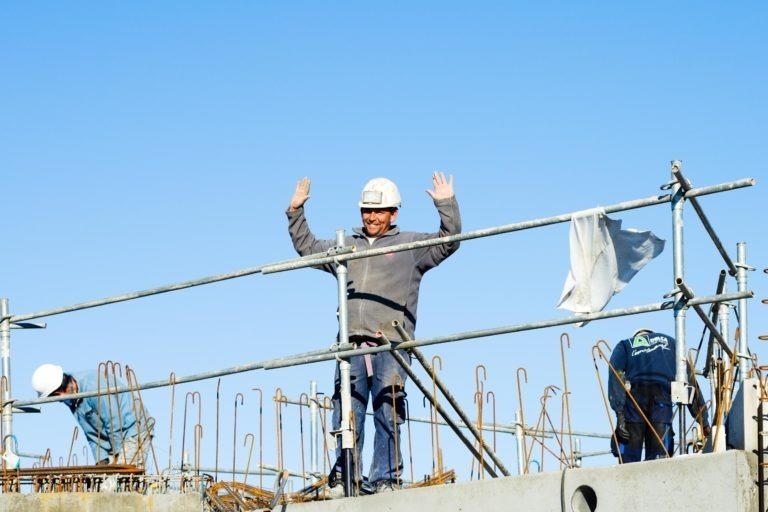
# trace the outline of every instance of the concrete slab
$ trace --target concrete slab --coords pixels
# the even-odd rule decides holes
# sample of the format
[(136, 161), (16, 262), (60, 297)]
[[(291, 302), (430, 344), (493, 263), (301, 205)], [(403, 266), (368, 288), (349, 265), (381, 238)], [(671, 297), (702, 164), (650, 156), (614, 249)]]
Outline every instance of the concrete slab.
[[(298, 503), (277, 507), (284, 512), (400, 512), (414, 510), (418, 512), (450, 512), (518, 510), (529, 512), (585, 512), (606, 511), (637, 512), (682, 510), (744, 512), (757, 512), (756, 455), (743, 451), (732, 450), (727, 452), (676, 457), (672, 459), (598, 468), (587, 468), (438, 486), (320, 502)], [(203, 510), (199, 495), (144, 495), (124, 493), (50, 493), (46, 494), (0, 494), (0, 510), (11, 512), (196, 512)]]
[(351, 512), (355, 511), (376, 512), (414, 510), (421, 512), (450, 512), (520, 510), (528, 512), (553, 512), (557, 511), (580, 512), (609, 511), (636, 512), (683, 510), (746, 512), (757, 512), (756, 456), (740, 451), (729, 451), (724, 453), (675, 457), (671, 459), (601, 468), (579, 469), (448, 485), (331, 501), (288, 505), (284, 510), (294, 512)]
[(199, 495), (190, 494), (160, 495), (144, 495), (132, 493), (35, 493), (23, 494), (8, 493), (0, 495), (0, 510), (7, 512), (199, 512), (204, 509)]

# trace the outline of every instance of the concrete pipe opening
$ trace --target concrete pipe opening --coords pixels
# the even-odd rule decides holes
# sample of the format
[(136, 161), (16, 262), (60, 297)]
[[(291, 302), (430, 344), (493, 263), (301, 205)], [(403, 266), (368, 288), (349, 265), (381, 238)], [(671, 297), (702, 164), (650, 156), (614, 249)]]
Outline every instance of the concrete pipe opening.
[(582, 485), (577, 488), (574, 492), (571, 499), (571, 512), (594, 512), (597, 507), (597, 497), (595, 491), (590, 486)]

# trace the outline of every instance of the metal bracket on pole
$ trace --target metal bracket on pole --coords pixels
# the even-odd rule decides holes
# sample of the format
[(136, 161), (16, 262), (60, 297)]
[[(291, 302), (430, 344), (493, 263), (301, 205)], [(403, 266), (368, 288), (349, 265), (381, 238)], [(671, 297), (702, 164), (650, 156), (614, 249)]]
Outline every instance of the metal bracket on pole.
[(673, 403), (680, 405), (687, 405), (692, 403), (692, 398), (694, 391), (694, 387), (685, 382), (673, 381), (671, 384), (671, 399)]
[(47, 323), (43, 322), (14, 322), (10, 324), (10, 328), (15, 329), (21, 329), (38, 328), (42, 329), (47, 328)]

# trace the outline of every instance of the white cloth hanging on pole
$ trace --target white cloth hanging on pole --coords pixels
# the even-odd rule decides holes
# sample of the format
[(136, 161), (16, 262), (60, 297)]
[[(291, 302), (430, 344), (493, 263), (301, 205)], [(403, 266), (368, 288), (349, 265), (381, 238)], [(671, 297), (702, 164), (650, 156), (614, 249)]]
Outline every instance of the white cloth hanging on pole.
[(557, 308), (570, 310), (576, 313), (591, 313), (601, 311), (607, 304), (611, 297), (623, 289), (640, 269), (663, 251), (665, 241), (657, 237), (651, 231), (621, 230), (622, 221), (609, 218), (601, 207), (577, 213), (572, 217), (569, 237), (570, 243), (570, 269)]

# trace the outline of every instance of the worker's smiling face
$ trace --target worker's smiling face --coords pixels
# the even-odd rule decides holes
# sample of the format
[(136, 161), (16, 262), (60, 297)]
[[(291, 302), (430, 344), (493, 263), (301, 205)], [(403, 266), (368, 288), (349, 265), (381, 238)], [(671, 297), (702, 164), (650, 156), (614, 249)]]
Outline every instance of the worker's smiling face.
[(387, 232), (397, 217), (398, 212), (398, 208), (361, 208), (361, 214), (364, 231), (367, 236), (375, 238), (381, 236)]

